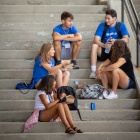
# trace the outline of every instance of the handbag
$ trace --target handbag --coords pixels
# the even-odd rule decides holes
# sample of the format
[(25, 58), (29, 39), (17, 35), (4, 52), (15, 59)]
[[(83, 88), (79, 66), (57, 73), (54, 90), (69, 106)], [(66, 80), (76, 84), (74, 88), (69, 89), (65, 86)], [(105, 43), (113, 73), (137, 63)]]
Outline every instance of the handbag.
[[(17, 83), (16, 88), (17, 89), (19, 89), (21, 93), (25, 94), (29, 92), (29, 91), (35, 87), (34, 80), (35, 79), (32, 79), (30, 84), (28, 84), (25, 82)], [(28, 90), (24, 92), (23, 91), (23, 90)]]
[(81, 94), (79, 96), (80, 99), (98, 99), (100, 95), (101, 95), (105, 88), (101, 85), (98, 84), (88, 85), (89, 84), (85, 85), (83, 89), (82, 90)]

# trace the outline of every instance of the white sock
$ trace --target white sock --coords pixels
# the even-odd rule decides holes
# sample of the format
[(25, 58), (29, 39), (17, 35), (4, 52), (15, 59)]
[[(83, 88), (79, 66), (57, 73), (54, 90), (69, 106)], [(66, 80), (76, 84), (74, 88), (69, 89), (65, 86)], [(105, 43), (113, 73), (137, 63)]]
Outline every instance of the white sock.
[(91, 69), (94, 73), (96, 70), (96, 65), (92, 65), (91, 68)]

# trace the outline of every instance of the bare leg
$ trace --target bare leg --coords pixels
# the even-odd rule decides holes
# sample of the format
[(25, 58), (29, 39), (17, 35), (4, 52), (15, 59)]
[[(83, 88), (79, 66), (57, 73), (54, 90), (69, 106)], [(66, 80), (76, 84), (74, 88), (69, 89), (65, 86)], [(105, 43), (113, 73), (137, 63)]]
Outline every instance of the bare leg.
[(101, 46), (100, 48), (97, 44), (93, 44), (91, 47), (91, 66), (94, 65), (96, 66), (97, 60), (97, 56), (100, 56), (101, 54), (101, 50), (102, 52)]
[(62, 85), (62, 71), (59, 69), (55, 70), (54, 72), (50, 73), (50, 75), (54, 75), (54, 76), (56, 80), (57, 88), (61, 87)]
[(79, 54), (81, 47), (82, 41), (77, 41), (73, 43), (72, 46), (72, 60), (76, 60)]
[(70, 76), (70, 72), (68, 71), (64, 71), (66, 72), (62, 72), (62, 80), (63, 78), (62, 82), (62, 86), (67, 86), (69, 81)]
[(102, 72), (102, 77), (101, 82), (102, 84), (106, 90), (107, 92), (108, 90), (108, 85), (109, 81), (108, 77), (107, 72)]
[(73, 129), (75, 126), (73, 121), (72, 116), (67, 104), (65, 103), (63, 103), (63, 105), (66, 117), (68, 122)]
[(114, 92), (115, 93), (116, 93), (118, 85), (123, 89), (126, 89), (128, 85), (129, 81), (129, 77), (126, 75), (124, 71), (122, 71), (119, 67), (117, 70), (116, 68), (113, 72), (112, 70), (112, 89)]
[(64, 124), (64, 125), (66, 129), (70, 127), (69, 123), (68, 122), (66, 117), (64, 108), (62, 104), (60, 103), (57, 104), (48, 110), (43, 110), (41, 114), (41, 121), (44, 122), (50, 121), (52, 118), (56, 117), (57, 113), (58, 115), (58, 117), (59, 115), (61, 119), (63, 124)]
[(53, 44), (54, 42), (55, 55), (56, 59), (59, 60), (61, 59), (61, 42), (59, 41), (54, 41)]

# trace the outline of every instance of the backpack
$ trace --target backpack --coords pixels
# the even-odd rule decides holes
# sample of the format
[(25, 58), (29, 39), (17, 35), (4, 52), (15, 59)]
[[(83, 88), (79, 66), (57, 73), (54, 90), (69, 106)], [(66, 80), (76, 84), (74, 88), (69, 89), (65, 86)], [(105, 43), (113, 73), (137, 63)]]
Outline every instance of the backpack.
[(71, 88), (73, 87), (67, 86), (62, 86), (58, 88), (57, 91), (57, 98), (60, 99), (60, 95), (59, 97), (60, 94), (65, 93), (66, 95), (70, 95), (74, 96), (75, 99), (73, 104), (68, 104), (69, 109), (72, 110), (77, 110), (80, 120), (82, 120), (80, 112), (78, 108), (78, 104), (77, 97), (75, 89)]
[[(122, 38), (121, 32), (120, 29), (121, 22), (116, 22), (116, 31), (120, 39)], [(104, 29), (101, 39), (102, 43), (104, 39), (106, 34), (107, 30), (109, 27), (106, 23), (105, 21), (105, 24)]]
[[(19, 89), (21, 93), (25, 94), (29, 92), (31, 88), (32, 90), (35, 86), (34, 81), (34, 79), (32, 79), (30, 84), (28, 84), (25, 82), (17, 83), (16, 85), (16, 89)], [(28, 90), (25, 92), (21, 91), (23, 90)]]
[(81, 94), (79, 96), (80, 99), (98, 99), (100, 95), (101, 95), (105, 88), (102, 86), (98, 84), (94, 84), (92, 85), (88, 85), (84, 86), (84, 88), (82, 90)]

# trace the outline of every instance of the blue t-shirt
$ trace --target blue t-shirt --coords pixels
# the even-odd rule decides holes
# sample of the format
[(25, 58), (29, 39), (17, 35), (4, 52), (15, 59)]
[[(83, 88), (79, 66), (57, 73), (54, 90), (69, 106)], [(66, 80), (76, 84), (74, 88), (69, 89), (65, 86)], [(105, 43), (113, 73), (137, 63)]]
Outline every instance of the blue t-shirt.
[[(76, 35), (74, 34), (78, 33), (78, 29), (74, 26), (72, 25), (69, 29), (65, 30), (62, 28), (62, 24), (61, 24), (57, 26), (53, 29), (53, 32), (56, 32), (60, 34), (61, 35), (72, 34)], [(62, 44), (62, 39), (61, 42)]]
[[(104, 39), (103, 38), (103, 43), (105, 43), (110, 40), (111, 37), (115, 39), (122, 39), (120, 38), (119, 37), (116, 30), (116, 24), (114, 27), (110, 27), (108, 28)], [(101, 22), (103, 23), (100, 23), (95, 33), (95, 37), (96, 36), (102, 37), (105, 25), (105, 22)], [(124, 23), (121, 23), (120, 26), (120, 30), (122, 37), (126, 35), (128, 35), (130, 37), (129, 33)]]
[[(33, 78), (36, 85), (37, 83), (37, 82), (45, 76), (49, 74), (49, 71), (44, 68), (41, 64), (41, 56), (39, 56), (36, 60), (34, 65), (33, 76)], [(55, 62), (53, 58), (51, 62), (50, 61), (50, 65), (52, 68), (55, 64)]]

